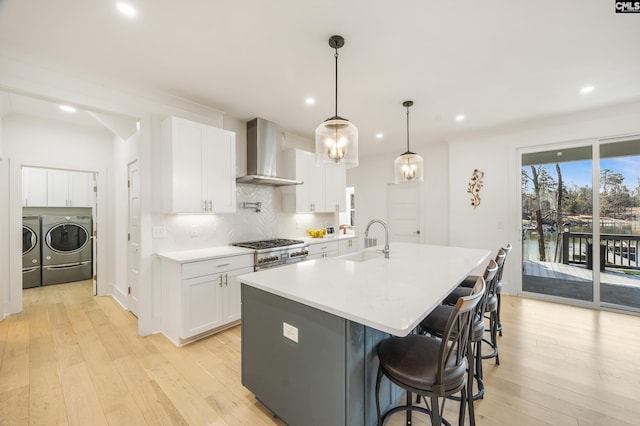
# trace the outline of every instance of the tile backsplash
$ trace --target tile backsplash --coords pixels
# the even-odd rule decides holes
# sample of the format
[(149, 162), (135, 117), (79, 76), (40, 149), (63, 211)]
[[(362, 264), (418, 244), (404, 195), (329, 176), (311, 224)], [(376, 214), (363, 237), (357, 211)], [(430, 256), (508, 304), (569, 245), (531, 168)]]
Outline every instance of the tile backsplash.
[[(276, 187), (246, 184), (238, 184), (236, 188), (237, 211), (232, 214), (208, 215), (158, 215), (154, 220), (154, 228), (163, 228), (163, 237), (154, 238), (155, 252), (165, 252), (179, 250), (195, 249), (229, 244), (235, 242), (274, 238), (297, 238), (306, 236), (306, 229), (337, 225), (338, 215), (330, 213), (301, 214), (282, 212), (281, 190)], [(243, 202), (261, 202), (261, 212), (256, 212), (254, 208), (242, 208)]]

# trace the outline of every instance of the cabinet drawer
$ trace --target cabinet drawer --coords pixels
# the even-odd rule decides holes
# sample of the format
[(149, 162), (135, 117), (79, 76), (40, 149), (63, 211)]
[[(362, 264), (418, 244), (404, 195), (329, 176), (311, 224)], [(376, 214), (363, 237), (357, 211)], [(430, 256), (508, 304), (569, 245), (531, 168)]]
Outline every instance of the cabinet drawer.
[(247, 255), (233, 256), (182, 264), (182, 278), (185, 279), (197, 277), (237, 269), (251, 267), (252, 269), (254, 260), (252, 254), (245, 254)]
[(326, 253), (333, 252), (337, 252), (333, 254), (337, 254), (338, 248), (338, 241), (328, 241), (326, 242), (310, 244), (308, 245), (309, 256), (313, 256), (313, 255)]

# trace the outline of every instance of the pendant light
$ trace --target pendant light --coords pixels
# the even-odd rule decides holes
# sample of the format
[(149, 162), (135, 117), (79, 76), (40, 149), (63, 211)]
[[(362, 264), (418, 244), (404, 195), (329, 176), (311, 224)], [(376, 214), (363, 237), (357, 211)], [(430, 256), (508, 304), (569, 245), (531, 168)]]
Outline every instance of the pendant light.
[(333, 35), (329, 40), (329, 46), (335, 50), (335, 115), (329, 118), (319, 125), (315, 130), (316, 150), (316, 164), (320, 166), (328, 164), (335, 164), (344, 163), (346, 168), (358, 167), (358, 130), (356, 126), (338, 115), (337, 107), (338, 103), (338, 49), (344, 45), (344, 37), (337, 35)]
[(406, 101), (402, 104), (407, 109), (406, 113), (407, 117), (407, 151), (396, 158), (394, 162), (394, 169), (395, 183), (422, 182), (423, 180), (423, 158), (419, 155), (410, 151), (409, 144), (409, 108), (413, 105), (413, 101)]

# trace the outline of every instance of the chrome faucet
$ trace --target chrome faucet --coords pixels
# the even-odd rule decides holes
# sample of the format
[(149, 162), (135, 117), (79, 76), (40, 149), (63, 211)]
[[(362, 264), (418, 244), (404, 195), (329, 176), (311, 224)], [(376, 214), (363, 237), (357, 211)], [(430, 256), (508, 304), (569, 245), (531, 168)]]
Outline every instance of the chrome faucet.
[(381, 224), (384, 228), (385, 232), (385, 245), (383, 250), (384, 256), (385, 258), (389, 258), (389, 247), (388, 228), (387, 224), (383, 221), (379, 219), (374, 219), (370, 220), (365, 229), (365, 234), (364, 232), (365, 237), (368, 237), (369, 228), (370, 228), (372, 224), (377, 223)]

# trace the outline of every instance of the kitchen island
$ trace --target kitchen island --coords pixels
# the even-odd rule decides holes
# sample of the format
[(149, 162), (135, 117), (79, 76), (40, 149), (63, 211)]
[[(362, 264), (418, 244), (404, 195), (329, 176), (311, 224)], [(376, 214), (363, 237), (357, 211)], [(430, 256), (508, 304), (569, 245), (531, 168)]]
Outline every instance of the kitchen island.
[[(240, 276), (242, 287), (242, 383), (268, 408), (290, 425), (372, 425), (376, 422), (374, 392), (377, 363), (375, 348), (378, 342), (390, 335), (405, 336), (414, 330), (421, 320), (457, 285), (489, 257), (490, 250), (403, 243), (392, 243), (390, 249), (390, 259), (385, 259), (376, 247), (342, 257), (317, 259)], [(385, 380), (381, 392), (383, 408), (396, 402), (402, 394)]]

